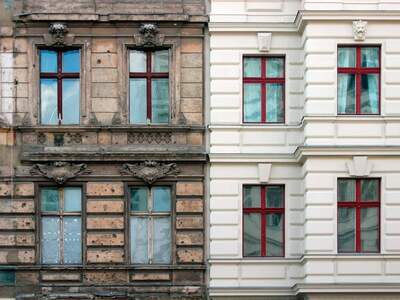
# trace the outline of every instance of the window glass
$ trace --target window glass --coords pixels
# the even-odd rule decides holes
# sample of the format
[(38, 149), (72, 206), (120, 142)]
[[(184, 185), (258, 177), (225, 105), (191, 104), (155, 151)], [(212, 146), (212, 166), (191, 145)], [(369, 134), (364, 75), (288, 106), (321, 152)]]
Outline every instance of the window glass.
[(15, 271), (11, 270), (3, 270), (1, 271), (0, 272), (0, 285), (14, 285), (15, 283)]
[(355, 241), (356, 237), (355, 230), (355, 208), (339, 207), (338, 210), (338, 252), (355, 252)]
[(361, 75), (361, 113), (366, 114), (375, 114), (379, 113), (379, 74), (367, 74), (365, 75)]
[(261, 192), (260, 186), (245, 186), (244, 189), (244, 207), (249, 208), (254, 208), (261, 207), (261, 203), (260, 201), (261, 197), (260, 190)]
[(152, 79), (152, 123), (168, 123), (169, 119), (169, 78), (164, 78), (162, 79)]
[(284, 75), (284, 59), (280, 58), (268, 58), (266, 61), (267, 66), (266, 67), (267, 73), (267, 77), (273, 78), (278, 77), (283, 77)]
[(148, 245), (148, 223), (149, 219), (146, 217), (130, 217), (130, 227), (131, 255), (131, 259), (132, 263), (145, 264), (149, 262)]
[(57, 188), (42, 188), (41, 191), (41, 210), (44, 212), (58, 211), (59, 209), (59, 192)]
[(266, 238), (267, 236), (266, 244), (267, 256), (282, 256), (284, 247), (283, 236), (283, 214), (279, 213), (268, 213), (266, 216), (267, 220), (266, 221)]
[(338, 49), (338, 67), (355, 67), (356, 65), (356, 48), (345, 47), (341, 47), (339, 48)]
[(247, 213), (243, 215), (244, 221), (244, 236), (243, 240), (244, 242), (243, 249), (243, 256), (261, 256), (261, 215), (256, 213)]
[(171, 197), (170, 188), (168, 187), (155, 187), (152, 189), (153, 199), (153, 211), (160, 212), (169, 212), (171, 209)]
[(64, 189), (64, 211), (69, 212), (80, 212), (81, 210), (81, 201), (82, 197), (81, 192), (81, 188), (77, 187), (67, 187), (65, 188)]
[(261, 59), (259, 58), (244, 57), (244, 77), (261, 77)]
[(139, 51), (133, 50), (131, 51), (130, 52), (130, 72), (146, 72), (146, 66), (147, 62), (146, 53), (142, 51)]
[(46, 50), (40, 50), (40, 72), (52, 73), (56, 73), (57, 71), (57, 53), (56, 51)]
[(147, 120), (147, 100), (146, 79), (136, 78), (130, 78), (130, 117), (131, 123), (145, 124)]
[(355, 75), (351, 74), (338, 74), (338, 114), (356, 114), (356, 98), (355, 100), (356, 95), (355, 88), (356, 88), (355, 83)]
[(168, 72), (169, 70), (169, 51), (167, 50), (162, 50), (160, 51), (154, 51), (152, 54), (152, 71), (155, 72)]
[(247, 122), (261, 122), (261, 85), (259, 84), (245, 84), (244, 87), (244, 121)]
[(266, 187), (266, 204), (267, 208), (279, 208), (284, 206), (283, 203), (283, 191), (282, 187), (276, 186), (270, 186)]
[(364, 252), (378, 252), (379, 238), (379, 209), (375, 207), (370, 207), (366, 208), (361, 208), (361, 250)]
[(58, 124), (57, 100), (57, 79), (40, 79), (40, 86), (41, 108), (41, 123), (48, 125), (54, 125)]
[(64, 229), (63, 227), (64, 239), (63, 241), (64, 245), (64, 264), (80, 264), (82, 261), (82, 253), (81, 230), (81, 217), (75, 217), (69, 216), (64, 218)]
[(64, 51), (62, 54), (62, 64), (63, 72), (70, 73), (79, 73), (80, 71), (80, 50), (70, 50), (68, 51)]
[(131, 188), (131, 210), (134, 211), (147, 211), (148, 209), (148, 202), (147, 204), (148, 198), (148, 192), (147, 188), (143, 187), (134, 187), (136, 188)]
[(343, 180), (338, 180), (338, 201), (345, 202), (353, 202), (355, 201), (356, 193), (355, 188), (356, 190), (356, 181), (354, 180), (350, 180), (347, 179)]
[(79, 124), (80, 114), (79, 100), (80, 96), (80, 79), (62, 79), (62, 103), (63, 109), (62, 124)]
[(171, 257), (171, 221), (170, 217), (154, 217), (153, 220), (153, 263), (160, 264), (165, 264), (170, 263)]
[(267, 104), (267, 121), (270, 122), (283, 122), (284, 118), (283, 99), (283, 86), (284, 85), (280, 84), (271, 83), (266, 85), (267, 86), (266, 90), (267, 96), (266, 94)]
[(379, 180), (373, 179), (364, 179), (366, 180), (361, 180), (361, 201), (379, 201)]
[(60, 219), (57, 217), (42, 217), (42, 237), (41, 241), (42, 261), (43, 264), (59, 264), (60, 262)]
[(379, 57), (380, 49), (377, 47), (362, 47), (361, 50), (361, 66), (364, 67), (379, 67)]

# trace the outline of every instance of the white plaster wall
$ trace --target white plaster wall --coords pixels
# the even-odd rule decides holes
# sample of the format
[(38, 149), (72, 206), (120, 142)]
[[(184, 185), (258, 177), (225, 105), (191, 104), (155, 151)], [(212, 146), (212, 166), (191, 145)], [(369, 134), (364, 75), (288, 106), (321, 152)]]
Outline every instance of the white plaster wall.
[(306, 10), (400, 10), (400, 3), (396, 0), (302, 0), (302, 8)]

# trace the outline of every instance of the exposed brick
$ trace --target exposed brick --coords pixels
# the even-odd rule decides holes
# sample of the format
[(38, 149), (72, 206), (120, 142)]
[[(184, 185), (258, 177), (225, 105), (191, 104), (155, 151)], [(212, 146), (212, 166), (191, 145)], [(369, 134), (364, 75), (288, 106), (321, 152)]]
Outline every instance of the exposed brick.
[(20, 196), (34, 196), (34, 184), (32, 183), (18, 183), (16, 184), (15, 185), (15, 195)]
[(90, 213), (120, 213), (124, 211), (124, 205), (123, 201), (117, 201), (109, 200), (111, 201), (101, 200), (97, 201), (93, 200), (89, 200), (88, 202), (87, 200), (87, 212)]
[(112, 183), (98, 182), (97, 182), (88, 182), (87, 185), (87, 195), (90, 196), (124, 196), (123, 183), (119, 182)]
[(177, 200), (176, 205), (176, 211), (179, 212), (202, 212), (203, 210), (203, 201), (200, 199), (194, 199), (192, 200)]
[(131, 281), (167, 281), (171, 279), (171, 277), (170, 273), (164, 272), (139, 272), (139, 271), (132, 274), (131, 275)]
[(0, 246), (34, 246), (35, 242), (35, 235), (32, 233), (21, 233), (17, 234), (11, 233), (0, 233)]
[(202, 229), (203, 227), (203, 217), (199, 216), (178, 216), (176, 219), (176, 228), (179, 229)]
[(122, 284), (127, 283), (128, 279), (127, 272), (121, 271), (116, 271), (112, 270), (114, 271), (89, 271), (85, 272), (84, 276), (84, 280), (86, 283), (97, 284), (118, 284), (118, 283)]
[(124, 250), (122, 249), (89, 249), (91, 250), (87, 250), (87, 262), (90, 263), (122, 263), (124, 260)]
[(194, 53), (202, 53), (203, 50), (202, 39), (196, 38), (183, 38), (181, 44), (181, 52)]
[(201, 232), (193, 232), (181, 231), (183, 232), (178, 232), (176, 236), (176, 244), (179, 245), (203, 245), (203, 233)]
[(35, 227), (35, 223), (32, 217), (1, 217), (0, 220), (0, 228), (3, 229), (23, 229), (25, 230), (30, 229), (34, 229)]
[(199, 248), (183, 248), (177, 250), (177, 254), (178, 262), (181, 263), (199, 263), (203, 262), (203, 249)]
[(201, 182), (178, 182), (177, 184), (176, 191), (176, 195), (179, 196), (202, 196), (203, 194), (203, 183)]
[(118, 60), (117, 54), (107, 53), (95, 53), (97, 54), (92, 54), (92, 66), (95, 67), (117, 67), (117, 58)]
[(8, 250), (0, 250), (0, 264), (11, 264), (16, 263), (31, 264), (35, 262), (35, 251), (33, 250), (21, 250), (12, 249)]
[(45, 281), (81, 281), (81, 277), (80, 273), (76, 273), (64, 272), (60, 273), (52, 272), (43, 272), (41, 275), (42, 280)]
[(124, 227), (124, 221), (123, 217), (88, 217), (87, 220), (87, 229), (123, 229)]
[(109, 53), (116, 52), (117, 47), (116, 44), (116, 40), (114, 39), (93, 39), (92, 42), (92, 52), (102, 52)]
[(117, 82), (118, 80), (118, 72), (116, 68), (93, 68), (92, 71), (92, 82), (101, 82), (105, 83), (110, 82)]
[(87, 233), (87, 245), (92, 246), (92, 245), (99, 246), (120, 246), (124, 245), (124, 234), (122, 233)]
[(11, 194), (11, 192), (12, 188), (10, 183), (0, 183), (0, 196), (10, 196)]
[(34, 202), (31, 200), (26, 200), (28, 201), (22, 200), (0, 200), (0, 213), (33, 213), (34, 211)]

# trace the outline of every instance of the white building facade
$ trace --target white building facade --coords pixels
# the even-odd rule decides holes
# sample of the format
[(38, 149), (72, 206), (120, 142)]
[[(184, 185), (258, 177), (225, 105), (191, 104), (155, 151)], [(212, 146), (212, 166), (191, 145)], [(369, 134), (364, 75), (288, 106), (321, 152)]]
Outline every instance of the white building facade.
[(400, 299), (400, 0), (210, 0), (210, 144), (209, 291), (211, 299), (338, 299)]

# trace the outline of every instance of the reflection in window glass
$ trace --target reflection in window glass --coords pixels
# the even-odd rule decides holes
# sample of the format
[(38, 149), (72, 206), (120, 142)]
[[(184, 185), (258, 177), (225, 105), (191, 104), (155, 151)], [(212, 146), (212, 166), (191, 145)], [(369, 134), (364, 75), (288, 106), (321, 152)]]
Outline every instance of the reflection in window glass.
[(279, 213), (271, 213), (266, 215), (267, 219), (266, 224), (266, 235), (267, 241), (266, 239), (267, 244), (266, 248), (267, 252), (267, 256), (283, 256), (284, 245), (283, 238), (283, 215)]
[(261, 196), (261, 192), (260, 186), (245, 186), (244, 189), (244, 207), (249, 208), (254, 208), (261, 207), (261, 200), (260, 202)]
[(261, 256), (261, 214), (250, 213), (248, 214), (244, 214), (244, 236), (243, 240), (244, 242), (243, 249), (243, 256)]
[(40, 72), (52, 73), (56, 73), (57, 71), (57, 53), (56, 51), (46, 50), (40, 50)]
[(80, 109), (79, 105), (80, 91), (80, 79), (63, 79), (62, 83), (63, 87), (62, 92), (62, 101), (63, 111), (62, 124), (79, 124), (80, 112), (79, 114)]
[(153, 211), (162, 212), (169, 212), (171, 209), (171, 201), (170, 188), (166, 187), (155, 187), (152, 189), (153, 201)]
[(60, 229), (60, 219), (57, 217), (42, 217), (42, 237), (41, 235), (42, 263), (45, 264), (60, 264), (60, 238), (61, 234)]
[(148, 207), (147, 201), (148, 195), (148, 193), (147, 188), (141, 187), (137, 187), (139, 188), (131, 188), (131, 208), (129, 208), (133, 211), (147, 211)]
[(146, 79), (139, 79), (135, 78), (130, 80), (130, 117), (131, 123), (145, 124), (147, 119), (147, 104), (146, 100), (147, 98)]
[(355, 87), (355, 75), (349, 74), (339, 74), (338, 77), (338, 114), (354, 114), (356, 111)]
[(47, 125), (54, 125), (58, 124), (58, 119), (57, 96), (57, 79), (41, 79), (40, 82), (41, 109), (41, 123)]
[(245, 84), (244, 87), (244, 121), (247, 122), (261, 122), (261, 85), (259, 84)]
[(169, 70), (169, 51), (167, 50), (162, 50), (160, 51), (154, 51), (152, 54), (152, 71), (155, 72), (168, 72)]
[(130, 222), (130, 230), (131, 252), (131, 259), (132, 263), (144, 264), (149, 262), (148, 249), (148, 227), (149, 219), (146, 217), (131, 217)]
[(283, 77), (284, 73), (284, 60), (281, 58), (269, 58), (267, 61), (267, 69), (266, 67), (267, 73), (267, 77), (275, 78), (276, 77)]
[(82, 254), (81, 229), (81, 217), (64, 217), (64, 229), (63, 233), (64, 243), (64, 264), (81, 264)]
[(338, 50), (338, 67), (355, 67), (356, 65), (356, 48), (354, 48), (340, 47)]
[(41, 190), (41, 210), (50, 212), (53, 211), (58, 211), (59, 209), (59, 192), (57, 188), (44, 188), (42, 189)]
[(146, 66), (147, 62), (146, 53), (141, 51), (140, 51), (131, 50), (130, 55), (130, 72), (146, 72)]
[(355, 209), (353, 208), (340, 207), (338, 210), (338, 252), (355, 252)]
[(153, 263), (166, 264), (170, 262), (171, 258), (171, 222), (170, 217), (154, 217), (153, 220)]
[(244, 58), (244, 76), (247, 77), (260, 77), (261, 75), (261, 59), (259, 58), (254, 58), (246, 57), (248, 58)]
[(277, 84), (273, 83), (274, 84), (267, 84), (266, 90), (267, 94), (267, 121), (270, 122), (283, 122), (284, 118), (283, 99), (283, 87), (281, 84)]
[(152, 121), (155, 123), (168, 123), (169, 119), (169, 79), (153, 79), (152, 82)]
[(81, 188), (77, 187), (67, 187), (69, 188), (64, 188), (64, 210), (68, 212), (80, 212), (81, 210), (81, 201), (82, 197), (81, 192)]
[(63, 66), (63, 72), (70, 73), (79, 73), (80, 71), (80, 50), (70, 50), (68, 51), (64, 51), (62, 60)]

